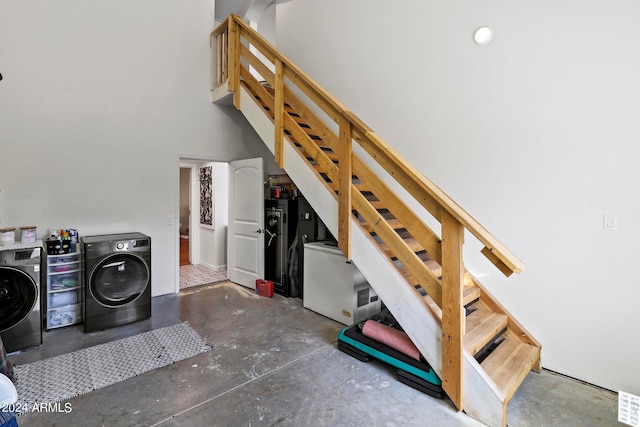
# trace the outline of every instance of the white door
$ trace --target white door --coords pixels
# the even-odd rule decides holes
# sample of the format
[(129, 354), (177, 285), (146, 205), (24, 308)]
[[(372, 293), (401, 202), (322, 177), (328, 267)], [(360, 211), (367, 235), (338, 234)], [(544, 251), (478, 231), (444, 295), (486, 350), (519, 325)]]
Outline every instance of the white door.
[(255, 290), (255, 280), (264, 277), (264, 199), (262, 158), (257, 158), (230, 162), (230, 174), (229, 217), (227, 265), (229, 280)]

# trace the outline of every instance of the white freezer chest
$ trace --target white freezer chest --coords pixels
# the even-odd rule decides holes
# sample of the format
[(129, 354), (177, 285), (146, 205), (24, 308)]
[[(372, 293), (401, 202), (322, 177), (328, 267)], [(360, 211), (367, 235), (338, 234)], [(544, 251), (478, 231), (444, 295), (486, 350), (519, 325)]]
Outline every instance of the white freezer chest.
[(367, 319), (381, 310), (381, 302), (376, 293), (360, 272), (342, 253), (332, 242), (314, 242), (304, 244), (303, 297), (303, 306), (309, 309), (346, 325), (350, 325)]

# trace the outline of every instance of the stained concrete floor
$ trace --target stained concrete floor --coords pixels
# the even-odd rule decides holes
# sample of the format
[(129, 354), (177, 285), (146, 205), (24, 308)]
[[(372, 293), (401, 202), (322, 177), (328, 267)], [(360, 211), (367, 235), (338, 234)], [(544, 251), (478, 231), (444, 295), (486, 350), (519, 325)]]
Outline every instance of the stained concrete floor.
[[(245, 288), (229, 283), (222, 283), (187, 290), (177, 294), (153, 298), (153, 314), (150, 319), (108, 330), (84, 334), (80, 325), (44, 332), (44, 346), (11, 356), (13, 363), (23, 364), (186, 321), (212, 346), (212, 351), (72, 399), (71, 413), (33, 413), (21, 415), (18, 420), (21, 427), (34, 426), (286, 426), (482, 426), (478, 422), (456, 411), (448, 399), (435, 399), (397, 382), (394, 371), (380, 362), (362, 363), (336, 349), (336, 336), (342, 325), (303, 308), (301, 300), (284, 298), (277, 295), (270, 299), (258, 296)], [(530, 374), (508, 407), (509, 426), (617, 426), (617, 394), (547, 371)]]

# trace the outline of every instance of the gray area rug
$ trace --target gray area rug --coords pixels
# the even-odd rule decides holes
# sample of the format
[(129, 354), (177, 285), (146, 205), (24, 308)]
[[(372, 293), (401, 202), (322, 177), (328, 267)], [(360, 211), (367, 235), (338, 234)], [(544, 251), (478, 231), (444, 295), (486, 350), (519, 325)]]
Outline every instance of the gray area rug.
[(208, 284), (219, 282), (227, 280), (227, 273), (226, 268), (215, 270), (206, 266), (201, 264), (195, 265), (186, 265), (180, 266), (179, 276), (180, 274), (180, 289), (183, 289)]
[(54, 403), (105, 387), (144, 373), (212, 350), (188, 324), (185, 322), (171, 326), (129, 337), (40, 361), (16, 367), (18, 399), (22, 408), (28, 409), (37, 404)]

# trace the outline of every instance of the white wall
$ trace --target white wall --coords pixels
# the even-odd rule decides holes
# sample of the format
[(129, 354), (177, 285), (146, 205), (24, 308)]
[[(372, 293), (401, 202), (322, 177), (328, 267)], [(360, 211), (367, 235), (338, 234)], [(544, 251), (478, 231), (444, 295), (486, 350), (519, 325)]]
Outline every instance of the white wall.
[[(463, 206), (528, 265), (522, 274), (506, 279), (477, 253), (479, 249), (469, 237), (466, 241), (466, 265), (541, 342), (544, 367), (611, 389), (640, 393), (640, 370), (635, 366), (640, 357), (635, 326), (640, 324), (640, 286), (635, 270), (637, 237), (640, 233), (640, 200), (635, 194), (640, 172), (636, 164), (640, 156), (638, 117), (640, 110), (640, 51), (636, 45), (640, 38), (640, 2), (628, 0), (610, 2), (602, 0), (551, 2), (468, 0), (456, 2), (429, 2), (409, 0), (397, 9), (382, 0), (323, 1), (301, 0), (277, 4), (277, 46), (359, 116), (397, 150)], [(496, 30), (493, 41), (487, 46), (476, 46), (471, 38), (475, 29), (488, 24)], [(618, 216), (617, 231), (603, 231), (603, 214)]]
[(206, 158), (220, 161), (261, 156), (268, 152), (239, 112), (231, 108), (211, 104), (209, 86), (209, 33), (213, 26), (213, 2), (209, 0), (166, 0), (60, 1), (32, 0), (22, 1), (0, 0), (0, 71), (5, 78), (0, 83), (0, 226), (37, 225), (39, 239), (51, 228), (77, 227), (81, 235), (131, 231), (139, 231), (152, 236), (152, 293), (156, 295), (174, 292), (177, 273), (179, 158)]
[(264, 11), (260, 17), (258, 22), (257, 31), (271, 43), (275, 45), (276, 43), (277, 32), (276, 31), (276, 4), (274, 3), (267, 7)]

